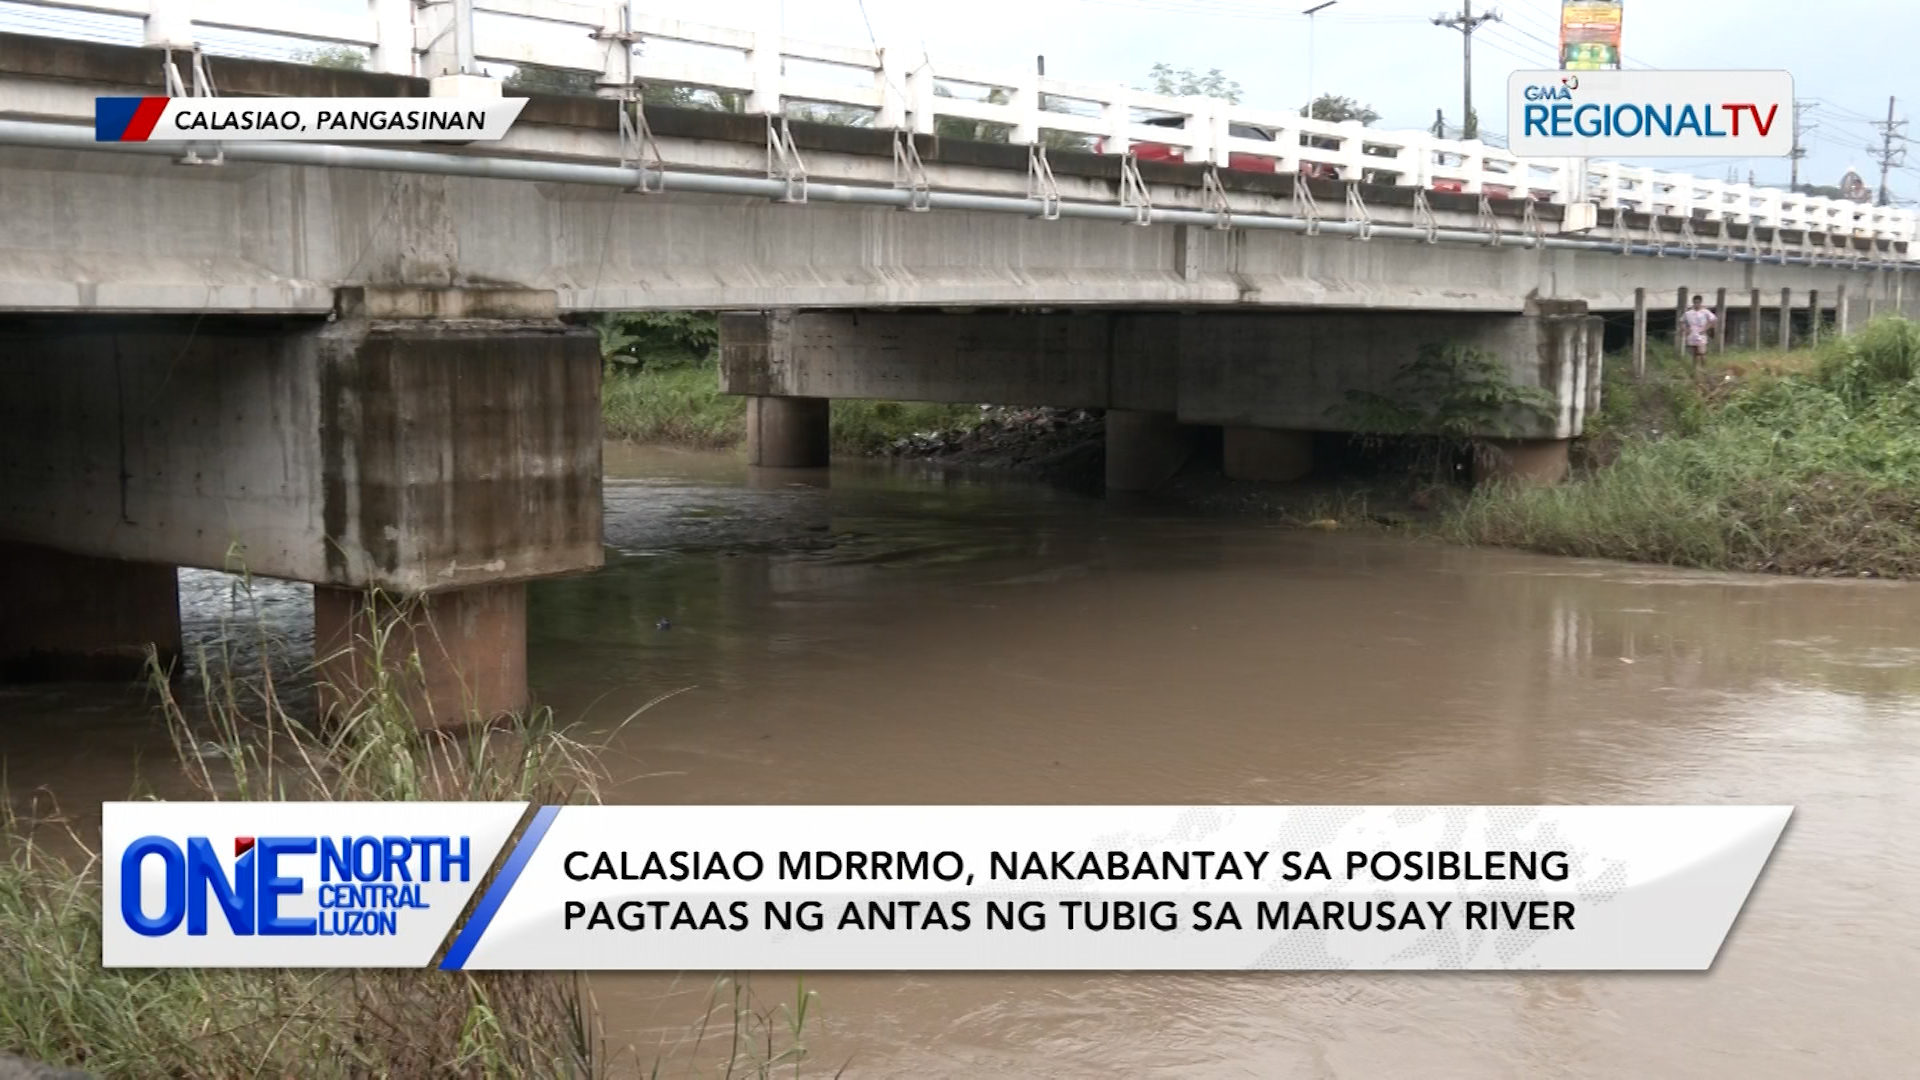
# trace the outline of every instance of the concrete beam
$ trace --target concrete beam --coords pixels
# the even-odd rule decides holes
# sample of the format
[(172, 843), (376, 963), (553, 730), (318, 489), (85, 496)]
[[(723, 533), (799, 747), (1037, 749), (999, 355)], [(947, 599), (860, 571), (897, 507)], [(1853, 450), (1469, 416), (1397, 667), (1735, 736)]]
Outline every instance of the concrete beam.
[(1528, 438), (1572, 438), (1582, 431), (1586, 415), (1599, 407), (1601, 325), (1576, 303), (1540, 301), (1522, 315), (1379, 313), (1220, 314), (973, 312), (969, 313), (809, 311), (727, 315), (721, 320), (721, 385), (724, 392), (774, 397), (878, 399), (1099, 408), (1176, 414), (1181, 423), (1256, 429), (1344, 431), (1355, 429), (1357, 418), (1346, 410), (1352, 393), (1397, 394), (1396, 379), (1425, 346), (1456, 342), (1492, 353), (1515, 385), (1543, 390), (1554, 404), (1545, 414), (1517, 414), (1496, 434)]
[(988, 311), (967, 313), (809, 311), (725, 314), (720, 321), (721, 388), (725, 393), (844, 399), (914, 400), (960, 404), (1045, 405), (1173, 410), (1172, 354), (1177, 345), (1177, 319), (1162, 315)]
[(1587, 412), (1598, 407), (1600, 372), (1598, 321), (1576, 305), (1541, 302), (1528, 315), (1505, 316), (1393, 313), (1187, 316), (1181, 320), (1177, 399), (1181, 421), (1244, 428), (1334, 431), (1355, 430), (1361, 418), (1351, 396), (1366, 393), (1394, 399), (1404, 392), (1396, 381), (1426, 346), (1455, 343), (1483, 351), (1495, 358), (1515, 386), (1545, 391), (1554, 404), (1545, 414), (1518, 413), (1507, 418), (1504, 430), (1485, 433), (1516, 437), (1567, 439), (1581, 434)]

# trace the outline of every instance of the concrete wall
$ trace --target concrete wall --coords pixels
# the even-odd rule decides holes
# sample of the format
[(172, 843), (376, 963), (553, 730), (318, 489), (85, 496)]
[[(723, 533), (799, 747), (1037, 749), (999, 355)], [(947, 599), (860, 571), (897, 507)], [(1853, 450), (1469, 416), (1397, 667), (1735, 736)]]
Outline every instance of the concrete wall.
[(600, 564), (599, 358), (591, 334), (545, 319), (436, 321), (347, 317), (330, 323), (161, 318), (16, 320), (0, 326), (0, 377), (13, 389), (0, 400), (0, 536), (110, 558), (218, 568), (238, 561), (259, 574), (350, 587), (373, 585), (408, 593), (587, 569)]
[(1396, 375), (1428, 344), (1459, 342), (1497, 356), (1515, 385), (1545, 389), (1558, 404), (1549, 416), (1515, 416), (1507, 436), (1564, 439), (1581, 433), (1585, 415), (1599, 404), (1599, 323), (1574, 304), (1545, 303), (1526, 315), (1405, 313), (1052, 313), (782, 312), (726, 315), (721, 322), (721, 383), (726, 393), (814, 398), (854, 398), (1110, 408), (1174, 414), (1183, 423), (1300, 430), (1350, 430), (1356, 425), (1340, 408), (1353, 390), (1394, 395)]
[(1498, 360), (1515, 386), (1544, 390), (1556, 403), (1550, 413), (1513, 412), (1504, 429), (1480, 434), (1533, 439), (1565, 439), (1581, 435), (1587, 414), (1598, 407), (1601, 370), (1598, 320), (1573, 306), (1557, 305), (1528, 317), (1442, 314), (1359, 315), (1342, 313), (1197, 316), (1182, 319), (1177, 413), (1182, 421), (1239, 427), (1339, 431), (1357, 429), (1348, 395), (1361, 391), (1401, 401), (1405, 393), (1395, 380), (1426, 346), (1454, 343), (1487, 353)]

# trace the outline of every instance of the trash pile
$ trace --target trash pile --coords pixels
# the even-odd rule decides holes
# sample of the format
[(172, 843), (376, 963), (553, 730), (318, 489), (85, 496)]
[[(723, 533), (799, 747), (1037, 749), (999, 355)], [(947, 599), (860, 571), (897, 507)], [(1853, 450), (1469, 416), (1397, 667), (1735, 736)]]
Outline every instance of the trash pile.
[(980, 420), (974, 426), (908, 435), (894, 441), (887, 450), (892, 457), (935, 459), (950, 463), (1012, 469), (1058, 459), (1063, 455), (1102, 445), (1104, 434), (1104, 414), (1099, 410), (1029, 407), (982, 406)]

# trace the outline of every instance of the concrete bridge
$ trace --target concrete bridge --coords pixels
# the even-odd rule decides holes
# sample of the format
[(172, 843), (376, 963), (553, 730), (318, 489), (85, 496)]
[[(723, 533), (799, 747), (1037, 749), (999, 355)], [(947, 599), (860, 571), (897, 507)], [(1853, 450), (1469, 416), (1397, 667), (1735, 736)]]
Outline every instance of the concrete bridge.
[[(428, 673), (422, 704), (437, 719), (524, 705), (525, 581), (600, 566), (599, 355), (577, 314), (644, 307), (722, 310), (722, 388), (749, 396), (749, 460), (764, 466), (825, 465), (827, 401), (840, 397), (1107, 408), (1110, 488), (1149, 489), (1180, 467), (1195, 424), (1223, 427), (1229, 469), (1242, 477), (1289, 480), (1311, 468), (1308, 432), (1339, 428), (1335, 407), (1353, 390), (1382, 390), (1423, 344), (1462, 341), (1498, 357), (1515, 383), (1546, 390), (1556, 407), (1499, 431), (1514, 473), (1553, 479), (1598, 397), (1603, 314), (1669, 307), (1687, 291), (1712, 296), (1739, 339), (1800, 311), (1809, 331), (1913, 303), (1910, 220), (1749, 199), (1745, 214), (1584, 199), (1493, 198), (1475, 163), (1454, 193), (1417, 157), (1389, 176), (1363, 160), (1385, 135), (1345, 133), (1351, 153), (1320, 148), (1332, 136), (1269, 122), (1295, 157), (1350, 155), (1339, 179), (1223, 167), (1233, 118), (1191, 99), (1145, 103), (1187, 112), (1175, 134), (1137, 122), (1134, 101), (1107, 102), (1099, 120), (1110, 139), (1184, 138), (1188, 163), (943, 139), (928, 133), (938, 109), (984, 116), (1001, 105), (934, 103), (931, 75), (903, 103), (873, 92), (892, 130), (793, 121), (756, 38), (760, 115), (635, 108), (628, 90), (648, 72), (630, 47), (596, 73), (613, 99), (535, 98), (504, 143), (433, 149), (238, 143), (195, 151), (203, 164), (180, 164), (180, 146), (93, 143), (93, 96), (164, 92), (162, 51), (0, 34), (0, 378), (0, 595), (0, 666), (21, 673), (124, 668), (145, 643), (179, 647), (173, 566), (230, 566), (315, 584), (318, 646), (343, 681), (363, 674), (364, 650), (352, 647), (370, 587), (420, 601), (410, 618)], [(374, 72), (219, 58), (207, 62), (222, 95), (335, 96), (475, 93), (467, 53), (408, 48), (408, 71), (376, 41)], [(772, 53), (865, 61), (890, 86), (887, 59), (776, 40)], [(711, 73), (678, 71), (693, 86), (731, 85)]]

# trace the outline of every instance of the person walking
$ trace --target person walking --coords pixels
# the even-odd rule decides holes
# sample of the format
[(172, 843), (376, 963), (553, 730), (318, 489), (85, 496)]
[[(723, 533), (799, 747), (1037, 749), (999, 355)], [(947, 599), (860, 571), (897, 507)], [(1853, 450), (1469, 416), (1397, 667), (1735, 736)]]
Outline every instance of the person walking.
[(1711, 338), (1716, 329), (1717, 317), (1714, 312), (1706, 308), (1701, 295), (1694, 295), (1692, 299), (1691, 307), (1681, 315), (1685, 331), (1685, 345), (1696, 373), (1704, 361)]

